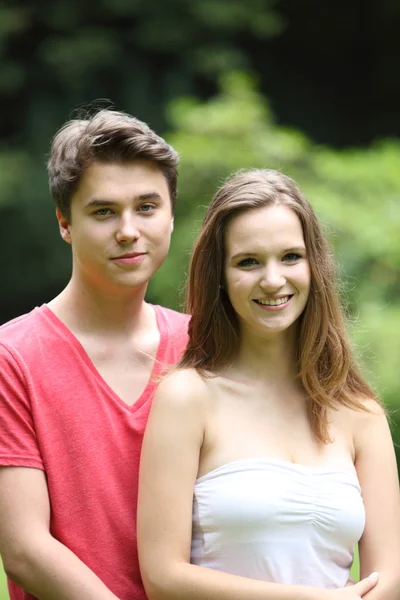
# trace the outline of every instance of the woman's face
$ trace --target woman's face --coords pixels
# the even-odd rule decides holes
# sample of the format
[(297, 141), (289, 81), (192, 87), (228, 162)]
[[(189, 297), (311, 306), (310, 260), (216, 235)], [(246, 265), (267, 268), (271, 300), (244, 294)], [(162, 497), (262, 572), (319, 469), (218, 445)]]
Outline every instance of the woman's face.
[(287, 206), (279, 205), (251, 209), (236, 216), (228, 224), (225, 236), (226, 259), (225, 266), (225, 279), (226, 291), (239, 320), (242, 329), (261, 337), (269, 337), (289, 330), (299, 318), (306, 305), (310, 288), (310, 271), (301, 223), (295, 212)]

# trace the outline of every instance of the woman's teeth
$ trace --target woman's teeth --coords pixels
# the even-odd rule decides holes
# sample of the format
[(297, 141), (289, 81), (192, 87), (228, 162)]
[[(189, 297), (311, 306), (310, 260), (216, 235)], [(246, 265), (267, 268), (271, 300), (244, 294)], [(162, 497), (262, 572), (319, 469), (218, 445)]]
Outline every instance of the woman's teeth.
[(277, 306), (286, 303), (290, 298), (290, 296), (287, 296), (276, 299), (270, 299), (260, 300), (262, 299), (257, 300), (257, 302), (263, 305), (272, 306)]

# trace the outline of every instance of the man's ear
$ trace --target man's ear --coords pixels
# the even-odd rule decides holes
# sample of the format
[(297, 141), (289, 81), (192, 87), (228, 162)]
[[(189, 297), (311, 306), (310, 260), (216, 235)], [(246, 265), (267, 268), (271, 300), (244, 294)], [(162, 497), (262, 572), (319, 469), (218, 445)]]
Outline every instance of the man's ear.
[(173, 232), (174, 228), (174, 218), (172, 218), (171, 221), (171, 233)]
[(68, 243), (71, 244), (72, 242), (70, 230), (70, 224), (66, 217), (61, 213), (59, 209), (56, 209), (56, 216), (59, 226), (60, 234), (63, 240)]

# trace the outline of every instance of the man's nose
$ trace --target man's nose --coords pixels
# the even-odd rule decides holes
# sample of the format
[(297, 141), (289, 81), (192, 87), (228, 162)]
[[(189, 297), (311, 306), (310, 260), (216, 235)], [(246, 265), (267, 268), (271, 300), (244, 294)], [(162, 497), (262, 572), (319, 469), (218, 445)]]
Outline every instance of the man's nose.
[(130, 243), (137, 240), (140, 236), (140, 232), (138, 228), (135, 215), (130, 214), (126, 214), (121, 216), (118, 225), (118, 229), (116, 233), (116, 238), (119, 244), (125, 244)]

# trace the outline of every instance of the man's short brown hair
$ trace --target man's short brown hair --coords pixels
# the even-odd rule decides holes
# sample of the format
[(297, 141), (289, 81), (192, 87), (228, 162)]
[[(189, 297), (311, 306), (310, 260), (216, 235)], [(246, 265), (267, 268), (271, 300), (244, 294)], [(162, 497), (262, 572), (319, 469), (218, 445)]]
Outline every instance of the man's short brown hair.
[(53, 140), (48, 164), (49, 186), (57, 207), (66, 218), (70, 218), (71, 198), (78, 188), (81, 177), (93, 161), (122, 163), (139, 159), (150, 161), (160, 168), (167, 181), (171, 198), (172, 210), (174, 210), (177, 192), (177, 181), (179, 157), (177, 153), (164, 139), (159, 136), (145, 123), (125, 113), (107, 109), (103, 109), (85, 119), (74, 119), (66, 123), (56, 134)]

